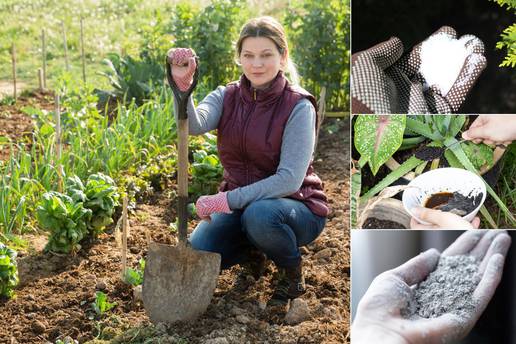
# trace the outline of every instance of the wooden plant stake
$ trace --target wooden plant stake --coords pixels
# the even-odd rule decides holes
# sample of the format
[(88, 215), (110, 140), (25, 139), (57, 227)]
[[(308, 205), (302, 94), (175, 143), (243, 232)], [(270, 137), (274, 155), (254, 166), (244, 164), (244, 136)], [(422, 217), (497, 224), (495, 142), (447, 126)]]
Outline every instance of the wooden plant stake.
[(122, 276), (121, 276), (123, 281), (124, 280), (126, 272), (127, 266), (127, 238), (128, 216), (127, 212), (128, 200), (126, 195), (123, 199), (123, 203), (122, 224)]
[(64, 51), (65, 63), (66, 71), (69, 71), (70, 69), (68, 56), (67, 41), (65, 26), (64, 21), (62, 21), (62, 25), (63, 41)]
[(83, 22), (83, 19), (81, 16), (80, 25), (80, 29), (81, 47), (82, 67), (83, 79), (84, 84), (86, 81), (85, 63), (84, 44)]
[(44, 87), (43, 89), (43, 72), (41, 68), (38, 68), (38, 76), (39, 90), (42, 91), (43, 91)]
[(16, 52), (14, 43), (13, 42), (11, 52), (12, 50), (12, 65), (13, 83), (14, 87), (13, 88), (13, 95), (15, 102), (17, 99), (17, 84), (16, 65)]
[(46, 70), (46, 48), (45, 31), (46, 30), (42, 29), (41, 37), (42, 43), (42, 62), (43, 78), (42, 86), (43, 84), (43, 89), (46, 89), (47, 85), (46, 84), (46, 75), (47, 77)]
[(62, 193), (64, 188), (64, 184), (63, 177), (64, 173), (63, 171), (63, 167), (61, 163), (62, 149), (61, 133), (60, 110), (60, 98), (57, 93), (55, 96), (55, 107), (56, 105), (55, 111), (56, 133), (56, 160), (55, 165), (57, 169), (58, 179), (58, 192)]

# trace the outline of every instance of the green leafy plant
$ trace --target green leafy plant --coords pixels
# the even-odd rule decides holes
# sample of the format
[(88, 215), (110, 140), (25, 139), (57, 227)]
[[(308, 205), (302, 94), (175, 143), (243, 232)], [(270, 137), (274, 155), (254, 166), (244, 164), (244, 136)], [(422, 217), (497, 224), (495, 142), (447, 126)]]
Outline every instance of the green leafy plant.
[(95, 301), (91, 304), (92, 308), (99, 317), (103, 316), (105, 313), (114, 308), (117, 304), (116, 302), (110, 303), (107, 296), (104, 292), (98, 291), (95, 294)]
[(323, 86), (327, 88), (327, 107), (332, 110), (348, 110), (348, 92), (346, 91), (349, 87), (349, 63), (350, 7), (349, 0), (332, 0), (328, 1), (306, 0), (294, 2), (294, 6), (288, 10), (285, 20), (285, 24), (289, 36), (293, 59), (298, 66), (301, 77), (301, 85), (314, 94), (319, 94)]
[(136, 59), (130, 56), (121, 56), (115, 53), (110, 53), (104, 61), (110, 71), (100, 73), (109, 79), (111, 86), (115, 89), (112, 91), (97, 91), (101, 103), (105, 104), (109, 97), (130, 102), (134, 99), (137, 105), (143, 104), (145, 100), (150, 99), (153, 93), (163, 86), (164, 72), (163, 61), (154, 60), (150, 58)]
[[(456, 138), (466, 121), (466, 115), (458, 115), (450, 116), (442, 115), (408, 116), (405, 120), (404, 115), (383, 116), (377, 115), (360, 115), (355, 124), (354, 130), (355, 140), (355, 146), (361, 155), (358, 165), (362, 169), (368, 162), (374, 175), (380, 167), (397, 151), (416, 147), (426, 142), (426, 147), (437, 147), (442, 149), (445, 158), (450, 166), (464, 168), (478, 175), (481, 167), (491, 167), (493, 163), (493, 149), (483, 144), (475, 144), (471, 142), (461, 142)], [(372, 197), (401, 177), (413, 170), (418, 173), (422, 172), (429, 163), (412, 155), (397, 168), (390, 173), (360, 197), (360, 203), (364, 204)], [(516, 220), (504, 203), (486, 182), (487, 191), (497, 203), (502, 211), (516, 224)], [(486, 209), (482, 206), (481, 211), (492, 226), (496, 226)], [(433, 159), (430, 168), (438, 168), (441, 156)]]
[(81, 247), (79, 242), (87, 236), (88, 232), (87, 224), (91, 218), (92, 214), (92, 210), (84, 208), (83, 202), (75, 202), (71, 197), (57, 192), (52, 191), (43, 194), (42, 199), (37, 208), (37, 219), (41, 227), (51, 232), (47, 245), (44, 250), (61, 253), (76, 253)]
[(0, 242), (0, 296), (4, 296), (9, 298), (14, 295), (14, 289), (18, 283), (18, 273), (16, 261), (16, 252)]
[(118, 203), (119, 197), (116, 186), (112, 178), (101, 173), (89, 175), (85, 187), (79, 177), (73, 176), (67, 179), (67, 195), (71, 197), (74, 202), (82, 202), (85, 208), (92, 211), (91, 220), (87, 223), (87, 227), (94, 236), (99, 234), (105, 227), (113, 222), (112, 216)]
[(92, 211), (92, 215), (91, 222), (87, 225), (95, 236), (105, 228), (105, 227), (113, 222), (112, 216), (118, 203), (119, 197), (116, 186), (112, 178), (101, 173), (89, 175), (84, 191), (87, 200), (84, 202), (84, 206)]
[[(500, 67), (509, 67), (516, 68), (516, 23), (514, 23), (506, 28), (500, 36), (502, 41), (497, 42), (496, 47), (498, 49), (507, 49), (507, 54), (504, 59), (500, 65)], [(501, 6), (507, 6), (507, 10), (508, 10), (516, 14), (516, 0), (491, 0), (497, 2)]]
[(207, 134), (197, 139), (199, 140), (193, 143), (193, 162), (190, 167), (190, 173), (192, 176), (192, 180), (189, 184), (189, 192), (195, 197), (206, 194), (212, 194), (217, 192), (220, 182), (222, 178), (223, 168), (218, 157), (216, 145), (216, 136), (211, 134)]
[(127, 268), (124, 275), (124, 281), (129, 284), (133, 286), (137, 286), (142, 284), (143, 283), (143, 279), (145, 267), (145, 261), (142, 257), (138, 263), (138, 267), (135, 269), (131, 268)]

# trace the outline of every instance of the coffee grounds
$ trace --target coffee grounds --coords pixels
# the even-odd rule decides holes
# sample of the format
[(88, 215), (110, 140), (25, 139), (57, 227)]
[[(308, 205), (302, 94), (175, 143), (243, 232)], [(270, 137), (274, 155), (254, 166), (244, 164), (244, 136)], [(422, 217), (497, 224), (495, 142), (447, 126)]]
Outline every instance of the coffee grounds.
[(445, 149), (441, 147), (432, 147), (426, 146), (420, 149), (419, 149), (414, 153), (415, 157), (421, 160), (426, 161), (431, 161), (435, 159), (440, 158), (444, 153)]
[(446, 203), (441, 206), (434, 208), (442, 211), (451, 212), (460, 216), (463, 216), (473, 211), (480, 203), (483, 197), (483, 193), (479, 193), (473, 196), (471, 193), (467, 196), (465, 196), (457, 192), (453, 192), (453, 197)]
[(476, 305), (475, 301), (472, 299), (472, 295), (480, 280), (477, 274), (479, 263), (477, 259), (471, 256), (461, 255), (456, 256), (441, 256), (436, 269), (427, 276), (427, 278), (418, 285), (409, 301), (407, 308), (402, 310), (401, 314), (406, 318), (414, 320), (421, 318), (434, 318), (447, 313), (452, 313), (467, 319), (474, 312)]

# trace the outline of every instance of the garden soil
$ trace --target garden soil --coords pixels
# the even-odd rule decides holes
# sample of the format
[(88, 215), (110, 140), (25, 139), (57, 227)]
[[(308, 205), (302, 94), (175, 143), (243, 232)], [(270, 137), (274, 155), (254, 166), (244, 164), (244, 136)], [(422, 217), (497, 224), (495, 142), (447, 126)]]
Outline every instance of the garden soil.
[[(33, 107), (45, 110), (52, 111), (54, 110), (54, 106), (53, 95), (49, 92), (35, 92), (24, 96), (20, 96), (15, 105), (6, 105), (0, 106), (0, 137), (7, 137), (10, 141), (15, 143), (26, 142), (30, 142), (30, 137), (32, 133), (33, 123), (31, 117), (25, 114), (22, 110), (25, 107)], [(8, 160), (10, 153), (10, 148), (8, 144), (0, 145), (0, 160)]]
[[(120, 281), (121, 259), (120, 249), (112, 229), (101, 235), (95, 242), (88, 244), (74, 257), (40, 253), (46, 241), (43, 236), (32, 235), (29, 239), (32, 244), (29, 250), (20, 253), (19, 262), (20, 286), (16, 289), (16, 299), (0, 301), (0, 343), (52, 343), (69, 337), (81, 343), (282, 343), (349, 343), (349, 296), (350, 292), (349, 273), (349, 200), (349, 118), (341, 120), (328, 119), (322, 127), (315, 163), (316, 170), (325, 182), (325, 188), (332, 210), (325, 229), (318, 239), (302, 249), (307, 287), (307, 291), (290, 311), (289, 316), (285, 307), (270, 309), (264, 306), (272, 293), (275, 268), (271, 266), (266, 274), (246, 289), (234, 281), (240, 271), (238, 265), (220, 275), (214, 297), (206, 313), (195, 322), (176, 324), (170, 327), (151, 325), (141, 303), (135, 299), (133, 288)], [(139, 259), (145, 256), (149, 238), (157, 242), (175, 244), (177, 235), (171, 232), (169, 224), (175, 222), (175, 199), (167, 196), (174, 193), (156, 193), (148, 203), (138, 205), (130, 217), (130, 229), (128, 241), (128, 266), (136, 267)], [(107, 294), (109, 302), (117, 303), (115, 308), (99, 319), (92, 310), (95, 292), (100, 290)], [(190, 231), (198, 223), (194, 219), (189, 225)]]

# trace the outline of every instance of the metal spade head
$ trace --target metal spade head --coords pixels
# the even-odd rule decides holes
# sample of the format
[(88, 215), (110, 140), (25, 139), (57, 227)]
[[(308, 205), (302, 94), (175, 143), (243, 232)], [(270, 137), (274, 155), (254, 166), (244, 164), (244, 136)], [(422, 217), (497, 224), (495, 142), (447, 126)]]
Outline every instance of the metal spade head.
[(144, 280), (142, 289), (144, 306), (150, 319), (154, 323), (162, 322), (167, 323), (192, 320), (204, 313), (211, 301), (220, 271), (221, 255), (216, 253), (194, 250), (184, 243), (180, 242), (176, 246), (154, 243), (150, 244), (144, 272)]

